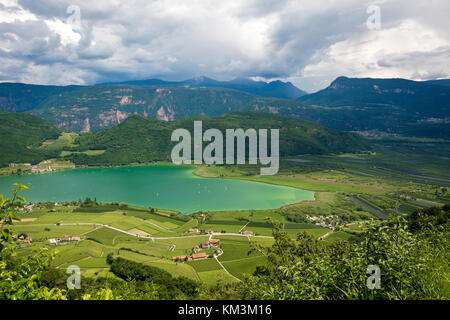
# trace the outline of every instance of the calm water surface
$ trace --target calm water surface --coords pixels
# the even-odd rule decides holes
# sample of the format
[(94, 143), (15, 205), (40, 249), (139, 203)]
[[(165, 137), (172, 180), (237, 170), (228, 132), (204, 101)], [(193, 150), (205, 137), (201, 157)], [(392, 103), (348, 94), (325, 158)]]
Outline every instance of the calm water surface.
[(262, 209), (277, 208), (283, 205), (298, 202), (304, 200), (314, 200), (314, 192), (305, 190), (248, 181), (197, 177), (192, 172), (193, 168), (170, 165), (150, 165), (150, 166), (80, 169), (50, 173), (16, 176), (0, 177), (0, 193), (9, 196), (12, 184), (16, 182), (30, 187), (31, 191), (22, 191), (28, 201), (69, 201), (91, 197), (103, 202), (125, 202), (129, 204), (146, 207), (164, 208), (177, 210), (183, 213), (190, 213), (200, 210), (207, 211), (249, 209)]

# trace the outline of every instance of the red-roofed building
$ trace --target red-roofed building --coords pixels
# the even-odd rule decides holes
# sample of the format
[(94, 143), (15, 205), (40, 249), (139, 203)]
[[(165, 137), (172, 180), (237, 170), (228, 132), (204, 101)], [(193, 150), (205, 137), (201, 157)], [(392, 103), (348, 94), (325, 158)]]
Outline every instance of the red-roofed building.
[(218, 239), (210, 239), (209, 242), (210, 245), (214, 245), (214, 246), (219, 244), (220, 240)]
[(207, 254), (203, 252), (201, 253), (196, 253), (192, 254), (192, 259), (195, 260), (201, 259), (205, 259), (207, 258)]

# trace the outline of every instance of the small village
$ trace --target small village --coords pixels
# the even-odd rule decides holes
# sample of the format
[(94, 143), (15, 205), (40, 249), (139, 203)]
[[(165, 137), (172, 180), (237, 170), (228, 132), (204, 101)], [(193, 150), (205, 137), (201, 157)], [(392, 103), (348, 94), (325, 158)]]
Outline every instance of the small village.
[[(255, 234), (254, 232), (249, 230), (245, 230), (245, 231), (239, 233), (239, 234), (247, 236), (254, 236)], [(197, 228), (190, 228), (189, 230), (188, 228), (188, 233), (202, 233), (202, 230), (200, 230)], [(204, 230), (204, 233), (209, 234), (213, 234), (216, 233), (212, 230)]]
[(328, 216), (306, 216), (307, 219), (312, 222), (319, 226), (327, 228), (334, 229), (338, 224), (339, 217), (335, 215), (332, 215)]
[(18, 240), (18, 241), (23, 243), (24, 244), (31, 244), (32, 242), (33, 241), (31, 236), (29, 236), (22, 234), (21, 235), (13, 234), (12, 237), (13, 239)]
[(9, 163), (9, 167), (12, 168), (17, 168), (21, 170), (22, 173), (25, 173), (30, 172), (34, 174), (37, 173), (41, 173), (52, 172), (57, 171), (63, 169), (67, 169), (75, 166), (71, 165), (72, 166), (62, 165), (58, 163), (57, 164), (55, 160), (45, 160), (40, 162), (40, 163), (36, 165), (32, 165), (31, 163)]
[(65, 235), (59, 238), (52, 238), (48, 239), (48, 240), (50, 244), (59, 245), (64, 243), (65, 244), (69, 243), (70, 242), (79, 242), (83, 240), (78, 236), (73, 236), (71, 237), (67, 235)]
[[(202, 242), (198, 245), (192, 248), (192, 252), (190, 256), (185, 255), (177, 256), (172, 258), (174, 262), (180, 262), (198, 260), (212, 258), (213, 254), (205, 252), (201, 252), (210, 249), (214, 249), (214, 253), (218, 253), (222, 250), (219, 249), (220, 239), (211, 239), (211, 237), (208, 241)], [(197, 228), (190, 228), (187, 233), (205, 233), (211, 236), (214, 234), (214, 230), (200, 230)], [(249, 230), (238, 233), (245, 236), (255, 236), (254, 232)]]
[[(23, 213), (31, 213), (35, 209), (41, 210), (46, 209), (46, 207), (42, 205), (37, 205), (32, 203), (28, 203), (30, 204), (25, 205), (21, 208), (18, 209), (18, 212)], [(63, 207), (67, 205), (63, 203), (53, 202), (49, 203), (54, 207)], [(56, 212), (58, 211), (54, 208), (53, 208), (48, 211), (50, 212)], [(34, 221), (29, 219), (28, 219), (30, 221)]]
[(217, 239), (209, 239), (209, 241), (203, 242), (192, 249), (192, 253), (189, 257), (185, 255), (179, 256), (174, 257), (172, 258), (174, 262), (179, 262), (190, 261), (195, 260), (206, 259), (212, 256), (207, 254), (209, 253), (205, 252), (201, 252), (201, 251), (211, 249), (215, 249), (214, 252), (217, 252), (218, 246), (221, 240)]

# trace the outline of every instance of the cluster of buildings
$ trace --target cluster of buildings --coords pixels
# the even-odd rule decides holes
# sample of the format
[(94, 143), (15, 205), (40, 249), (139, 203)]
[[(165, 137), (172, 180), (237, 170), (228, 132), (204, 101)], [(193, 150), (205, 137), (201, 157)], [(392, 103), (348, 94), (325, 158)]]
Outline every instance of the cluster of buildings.
[[(201, 233), (202, 231), (197, 228), (190, 228), (189, 230), (188, 228), (188, 233)], [(211, 234), (214, 232), (214, 231), (206, 229), (205, 231), (204, 229), (204, 233)]]
[(17, 208), (17, 211), (21, 213), (28, 213), (33, 211), (34, 205), (35, 204), (28, 204), (30, 205), (25, 205), (22, 207), (21, 208)]
[(206, 250), (218, 246), (220, 241), (219, 239), (208, 239), (210, 240), (206, 242), (202, 242), (199, 246), (195, 246), (192, 250), (192, 254), (189, 257), (185, 255), (173, 257), (173, 261), (188, 261), (204, 259), (208, 258), (208, 254), (205, 252), (199, 252), (202, 250)]
[(339, 221), (339, 217), (335, 215), (332, 215), (328, 216), (307, 216), (307, 219), (313, 222), (317, 225), (322, 227), (329, 228), (333, 229), (338, 223)]
[(51, 166), (44, 167), (37, 165), (35, 165), (31, 167), (31, 172), (34, 173), (39, 173), (52, 172), (53, 170)]
[[(248, 236), (254, 236), (255, 234), (254, 232), (249, 230), (245, 230), (245, 231), (239, 233)], [(189, 230), (188, 228), (188, 233), (200, 233), (201, 231), (197, 228), (190, 228)], [(212, 230), (207, 230), (203, 231), (208, 234), (212, 234), (215, 232)]]
[(24, 243), (25, 244), (31, 244), (32, 242), (32, 237), (30, 236), (26, 236), (22, 235), (18, 236), (19, 235), (15, 234), (11, 236), (13, 237), (12, 238)]
[(56, 168), (60, 165), (55, 163), (53, 165), (52, 160), (45, 160), (36, 165), (32, 165), (29, 163), (25, 163), (21, 164), (17, 163), (11, 163), (10, 162), (9, 167), (18, 167), (23, 166), (32, 168), (31, 169), (31, 173), (40, 173), (56, 171)]
[[(17, 209), (17, 211), (23, 213), (32, 212), (35, 207), (35, 204), (27, 204), (29, 205), (25, 205), (22, 207)], [(54, 205), (56, 207), (61, 207), (66, 206), (64, 205), (66, 204), (62, 203), (55, 202)], [(45, 209), (45, 207), (43, 206), (36, 206), (37, 209)], [(56, 212), (57, 210), (53, 208), (53, 209), (50, 210), (50, 212)]]
[[(20, 164), (14, 163), (11, 163), (10, 162), (9, 167), (18, 167), (22, 165)], [(30, 167), (31, 167), (31, 164), (29, 163), (24, 163), (23, 166)]]
[(59, 165), (55, 164), (50, 164), (52, 163), (51, 160), (44, 160), (37, 165), (33, 165), (31, 168), (31, 172), (34, 173), (38, 173), (51, 172), (56, 170), (53, 168)]
[(193, 248), (193, 252), (196, 253), (197, 253), (202, 250), (206, 250), (216, 246), (219, 244), (220, 240), (218, 239), (210, 239), (210, 240), (206, 242), (203, 242), (199, 245), (201, 246), (196, 246)]
[(400, 135), (398, 134), (385, 132), (381, 132), (375, 129), (374, 130), (358, 131), (353, 131), (356, 133), (365, 137), (397, 137)]
[(54, 244), (56, 245), (60, 243), (63, 243), (73, 241), (80, 242), (81, 240), (81, 238), (77, 236), (74, 236), (70, 237), (66, 235), (63, 236), (59, 238), (50, 238), (49, 241), (50, 244)]

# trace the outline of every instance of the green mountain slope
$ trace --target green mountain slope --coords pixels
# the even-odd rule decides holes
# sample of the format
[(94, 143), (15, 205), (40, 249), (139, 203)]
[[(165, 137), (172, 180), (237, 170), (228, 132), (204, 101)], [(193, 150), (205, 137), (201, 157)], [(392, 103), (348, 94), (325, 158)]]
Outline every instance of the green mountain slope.
[(168, 122), (147, 118), (137, 115), (132, 115), (122, 123), (112, 128), (82, 135), (78, 139), (79, 146), (71, 151), (106, 150), (103, 154), (89, 156), (81, 153), (74, 153), (65, 157), (79, 164), (96, 165), (142, 163), (153, 161), (170, 160), (170, 152), (175, 143), (170, 141), (171, 133), (178, 128), (188, 129), (193, 135), (193, 120), (202, 120), (204, 131), (210, 128), (216, 128), (224, 132), (228, 128), (244, 128), (267, 129), (276, 128), (280, 129), (280, 155), (284, 156), (309, 153), (322, 154), (333, 152), (349, 152), (368, 149), (368, 142), (363, 138), (354, 134), (324, 128), (308, 121), (300, 120), (262, 112), (248, 111), (250, 112), (235, 112), (215, 117), (195, 117)]
[(47, 121), (32, 115), (12, 113), (0, 111), (0, 167), (5, 166), (12, 162), (36, 163), (50, 156), (48, 152), (42, 149), (38, 148), (45, 140), (57, 138), (61, 134), (61, 130), (55, 127)]
[(367, 107), (370, 106), (391, 106), (403, 108), (409, 112), (414, 113), (418, 113), (424, 116), (437, 117), (447, 116), (450, 111), (450, 87), (424, 82), (419, 82), (403, 79), (382, 79), (362, 78), (364, 79), (339, 77), (327, 88), (316, 93), (301, 97), (297, 100), (309, 105), (318, 105), (330, 107), (349, 106)]

